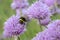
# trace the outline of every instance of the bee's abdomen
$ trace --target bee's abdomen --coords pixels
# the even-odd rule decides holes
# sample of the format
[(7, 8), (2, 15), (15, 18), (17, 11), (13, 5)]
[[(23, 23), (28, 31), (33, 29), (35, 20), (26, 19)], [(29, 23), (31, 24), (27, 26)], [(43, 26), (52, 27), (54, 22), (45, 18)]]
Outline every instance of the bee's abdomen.
[(19, 23), (22, 24), (24, 24), (26, 21), (27, 20), (23, 17), (20, 17)]

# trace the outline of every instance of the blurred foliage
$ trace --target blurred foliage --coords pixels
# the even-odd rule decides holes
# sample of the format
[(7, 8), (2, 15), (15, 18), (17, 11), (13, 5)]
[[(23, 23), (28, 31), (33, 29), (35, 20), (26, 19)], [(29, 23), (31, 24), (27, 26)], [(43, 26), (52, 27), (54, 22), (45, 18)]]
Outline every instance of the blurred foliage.
[[(10, 6), (12, 2), (12, 0), (0, 0), (0, 34), (3, 34), (3, 29), (4, 23), (8, 18), (14, 14), (15, 14), (15, 10), (12, 10)], [(24, 40), (31, 40), (36, 34), (37, 33), (41, 30), (40, 29), (39, 25), (38, 25), (36, 20), (32, 20), (29, 24), (28, 22), (27, 29), (27, 31), (19, 37), (21, 38), (19, 39)], [(56, 15), (58, 14), (55, 15), (51, 17), (52, 19), (53, 20), (60, 19), (60, 15)], [(30, 5), (35, 2), (35, 0), (31, 1), (33, 0), (29, 0)], [(13, 38), (9, 39), (12, 40), (13, 40)], [(8, 40), (7, 38), (6, 40)]]
[[(12, 2), (12, 0), (0, 0), (0, 34), (4, 33), (3, 32), (3, 29), (4, 23), (9, 17), (15, 14), (15, 10), (12, 10), (10, 6)], [(21, 40), (30, 40), (39, 30), (40, 32), (40, 29), (38, 25), (37, 25), (35, 21), (30, 22), (27, 26), (27, 30), (24, 34), (20, 36)], [(30, 5), (36, 0), (31, 1), (33, 0), (29, 0)], [(11, 39), (13, 39), (12, 37)], [(8, 40), (7, 38), (6, 40)], [(34, 25), (35, 25), (35, 26), (34, 27)]]

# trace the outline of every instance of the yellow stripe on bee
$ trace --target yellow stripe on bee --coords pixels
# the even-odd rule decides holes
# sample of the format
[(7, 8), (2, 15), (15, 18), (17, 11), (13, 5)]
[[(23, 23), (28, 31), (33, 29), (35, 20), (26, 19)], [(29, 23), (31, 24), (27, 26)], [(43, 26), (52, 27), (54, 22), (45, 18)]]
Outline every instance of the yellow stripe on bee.
[(24, 22), (21, 18), (20, 20)]

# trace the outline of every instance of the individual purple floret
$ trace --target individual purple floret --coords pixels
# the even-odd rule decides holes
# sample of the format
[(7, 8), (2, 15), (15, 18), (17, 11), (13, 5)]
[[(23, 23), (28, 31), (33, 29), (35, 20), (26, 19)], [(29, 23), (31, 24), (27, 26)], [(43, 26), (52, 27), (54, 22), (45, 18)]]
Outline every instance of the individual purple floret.
[(58, 5), (60, 5), (60, 0), (56, 0)]
[(56, 0), (56, 13), (60, 14), (60, 0)]
[(60, 20), (55, 20), (57, 21), (54, 21), (47, 26), (49, 28), (43, 31), (44, 32), (40, 32), (36, 35), (37, 36), (32, 39), (33, 40), (60, 40)]
[(50, 9), (52, 14), (53, 15), (57, 13), (57, 7), (55, 5)]
[(58, 7), (56, 7), (56, 11), (59, 15), (60, 13), (60, 8)]
[(56, 1), (57, 0), (41, 0), (42, 2), (46, 4), (50, 7), (54, 5)]
[(23, 9), (27, 7), (28, 7), (29, 4), (27, 0), (13, 0), (13, 4), (12, 2), (11, 7), (13, 9)]
[(46, 19), (43, 19), (39, 21), (41, 25), (45, 25), (44, 26), (48, 25), (51, 20), (48, 16)]
[(16, 16), (14, 15), (12, 16), (6, 21), (4, 25), (4, 29), (3, 36), (5, 37), (9, 37), (21, 35), (25, 30), (26, 29), (25, 25), (26, 26), (25, 24), (20, 24), (19, 20), (20, 22), (20, 16)]
[(38, 0), (48, 5), (51, 11), (51, 13), (52, 15), (56, 13), (56, 6), (55, 8), (56, 4), (56, 0)]
[(45, 19), (47, 17), (51, 16), (50, 10), (48, 6), (45, 4), (39, 1), (37, 1), (29, 7), (26, 12), (26, 14), (30, 17), (32, 17), (38, 19)]

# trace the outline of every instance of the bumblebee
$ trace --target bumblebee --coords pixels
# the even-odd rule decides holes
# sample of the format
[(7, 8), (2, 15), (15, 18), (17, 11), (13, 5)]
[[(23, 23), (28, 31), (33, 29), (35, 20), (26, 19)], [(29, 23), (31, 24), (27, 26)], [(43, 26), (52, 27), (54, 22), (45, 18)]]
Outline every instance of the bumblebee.
[(22, 17), (20, 17), (19, 22), (21, 24), (25, 24), (23, 23), (27, 22), (26, 18)]

